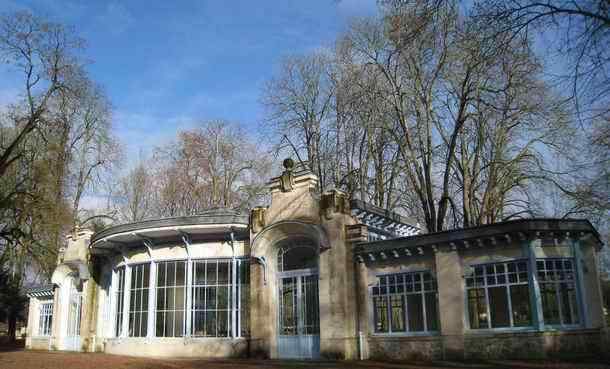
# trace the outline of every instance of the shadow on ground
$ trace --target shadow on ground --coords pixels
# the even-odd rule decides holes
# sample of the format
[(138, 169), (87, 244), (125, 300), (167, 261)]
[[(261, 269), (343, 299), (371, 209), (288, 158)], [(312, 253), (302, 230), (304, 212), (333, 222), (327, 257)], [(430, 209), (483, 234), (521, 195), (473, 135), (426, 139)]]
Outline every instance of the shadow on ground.
[(25, 341), (24, 339), (19, 339), (13, 342), (10, 342), (6, 336), (0, 336), (0, 352), (20, 351), (24, 349)]
[(128, 369), (227, 369), (231, 368), (256, 369), (268, 368), (275, 369), (306, 369), (310, 368), (333, 369), (363, 368), (380, 369), (453, 369), (457, 368), (472, 369), (505, 369), (509, 368), (528, 369), (610, 369), (610, 364), (602, 362), (531, 361), (460, 362), (415, 363), (411, 362), (392, 363), (373, 361), (297, 361), (242, 359), (205, 360), (185, 359), (160, 359), (119, 356), (97, 353), (88, 354), (80, 353), (37, 351), (27, 351), (16, 348), (12, 350), (0, 350), (0, 369), (104, 369), (109, 368)]

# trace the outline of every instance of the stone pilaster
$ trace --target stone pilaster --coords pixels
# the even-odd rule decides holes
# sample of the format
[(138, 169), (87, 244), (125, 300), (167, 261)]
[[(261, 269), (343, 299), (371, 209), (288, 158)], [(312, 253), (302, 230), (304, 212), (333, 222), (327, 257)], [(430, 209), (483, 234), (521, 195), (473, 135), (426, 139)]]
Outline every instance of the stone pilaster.
[(436, 253), (436, 269), (438, 281), (439, 309), (441, 332), (443, 343), (443, 355), (445, 359), (462, 359), (464, 356), (464, 328), (465, 311), (464, 300), (465, 296), (463, 278), (463, 271), (460, 257), (457, 251), (446, 249), (439, 249)]

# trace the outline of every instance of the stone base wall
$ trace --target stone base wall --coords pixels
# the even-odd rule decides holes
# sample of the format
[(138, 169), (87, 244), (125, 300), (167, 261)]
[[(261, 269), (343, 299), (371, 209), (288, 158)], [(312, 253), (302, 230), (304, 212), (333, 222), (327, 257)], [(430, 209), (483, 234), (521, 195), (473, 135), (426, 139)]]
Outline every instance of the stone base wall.
[(442, 339), (440, 336), (412, 336), (408, 337), (374, 336), (370, 336), (368, 340), (368, 353), (370, 359), (379, 360), (398, 360), (421, 361), (429, 361), (442, 359), (442, 354), (443, 350)]
[(610, 360), (610, 327), (607, 327), (602, 330), (601, 346), (602, 352), (602, 356), (607, 359)]
[(26, 349), (35, 350), (49, 350), (50, 344), (50, 337), (28, 337), (26, 340), (26, 346), (25, 344)]
[(225, 358), (248, 357), (248, 339), (212, 338), (116, 338), (106, 340), (104, 351), (105, 353), (121, 355), (148, 357), (183, 357), (206, 358)]
[(355, 337), (349, 337), (347, 338), (321, 338), (320, 343), (320, 358), (328, 360), (354, 360), (358, 359), (358, 339)]
[(575, 330), (571, 331), (531, 332), (483, 334), (473, 334), (465, 335), (465, 350), (464, 355), (466, 359), (533, 359), (558, 358), (599, 357), (605, 351), (602, 347), (603, 338), (601, 330)]

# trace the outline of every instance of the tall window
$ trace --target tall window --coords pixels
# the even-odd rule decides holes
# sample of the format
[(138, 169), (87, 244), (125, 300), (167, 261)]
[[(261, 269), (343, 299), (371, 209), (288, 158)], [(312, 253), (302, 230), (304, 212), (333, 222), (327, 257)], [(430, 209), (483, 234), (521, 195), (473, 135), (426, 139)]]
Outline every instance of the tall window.
[(225, 259), (193, 260), (192, 293), (192, 302), (191, 315), (193, 336), (220, 337), (232, 336), (233, 322), (233, 316), (235, 316), (235, 322), (236, 336), (246, 336), (249, 330), (248, 308), (249, 292), (249, 263), (245, 260), (236, 259), (236, 283), (233, 282), (233, 265), (232, 260)]
[(148, 312), (149, 280), (150, 282), (150, 263), (131, 266), (131, 283), (130, 294), (129, 317), (129, 336), (134, 337), (145, 337), (147, 334)]
[(231, 292), (231, 271), (232, 264), (230, 260), (202, 260), (193, 262), (193, 285), (192, 294), (193, 298), (192, 319), (193, 324), (192, 327), (194, 336), (198, 336), (225, 337), (230, 335), (231, 319), (230, 306), (232, 297)]
[(48, 336), (51, 334), (53, 311), (53, 303), (51, 302), (40, 303), (39, 319), (38, 334), (40, 336)]
[(184, 335), (184, 321), (186, 293), (186, 261), (170, 261), (168, 262), (159, 262), (157, 265), (157, 276), (156, 327), (156, 337), (179, 337)]
[(572, 258), (553, 258), (551, 259), (537, 259), (536, 263), (537, 267), (538, 279), (542, 301), (544, 323), (550, 325), (572, 325), (580, 323), (577, 295), (574, 262)]
[(530, 304), (528, 269), (528, 262), (524, 260), (472, 266), (468, 271), (465, 278), (467, 291), (469, 320), (471, 329), (481, 329), (530, 326), (532, 322)]
[(124, 301), (125, 277), (125, 267), (121, 267), (116, 269), (116, 281), (117, 283), (115, 291), (115, 304), (116, 308), (115, 321), (115, 336), (117, 337), (121, 336), (122, 330), (123, 315)]
[(424, 272), (404, 273), (380, 276), (376, 285), (372, 288), (374, 319), (374, 328), (377, 333), (423, 332), (438, 331), (438, 303), (437, 284), (429, 270)]

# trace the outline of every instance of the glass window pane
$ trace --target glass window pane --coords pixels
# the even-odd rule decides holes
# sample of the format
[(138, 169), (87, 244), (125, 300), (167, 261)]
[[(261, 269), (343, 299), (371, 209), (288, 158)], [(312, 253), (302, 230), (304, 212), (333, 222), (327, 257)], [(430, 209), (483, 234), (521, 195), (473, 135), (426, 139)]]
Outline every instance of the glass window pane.
[(217, 321), (216, 316), (216, 311), (207, 311), (206, 314), (206, 331), (205, 335), (208, 336), (216, 337), (217, 335), (216, 325)]
[(560, 324), (561, 322), (559, 314), (559, 307), (557, 301), (557, 296), (556, 285), (553, 283), (540, 283), (540, 290), (542, 301), (543, 312), (544, 322), (547, 324)]
[(425, 299), (427, 330), (430, 331), (439, 331), (438, 312), (438, 294), (435, 292), (430, 292), (425, 294)]
[(387, 304), (387, 297), (383, 296), (378, 297), (374, 297), (373, 301), (375, 332), (388, 332), (388, 327)]
[(157, 312), (156, 325), (156, 336), (159, 337), (164, 337), (165, 335), (165, 329), (164, 331), (165, 326), (165, 322), (164, 317), (165, 319), (165, 313), (161, 312)]
[(422, 294), (413, 294), (411, 295), (407, 295), (407, 311), (408, 309), (407, 317), (409, 325), (409, 331), (423, 331), (424, 329), (423, 307)]
[(218, 263), (218, 284), (226, 284), (228, 283), (230, 279), (229, 270), (229, 263), (224, 261)]
[(197, 285), (204, 284), (205, 282), (205, 263), (200, 261), (196, 262), (193, 262), (193, 284)]
[(175, 265), (176, 267), (175, 262), (167, 262), (167, 270), (166, 275), (167, 273), (166, 280), (166, 286), (174, 286), (176, 281), (175, 270), (176, 270)]
[(472, 329), (484, 329), (488, 328), (487, 311), (485, 299), (485, 290), (481, 288), (479, 289), (472, 289), (468, 290), (468, 304), (470, 327)]
[(216, 284), (217, 280), (217, 265), (216, 261), (208, 261), (206, 268), (207, 270), (206, 278), (206, 282), (208, 285), (213, 284), (211, 285)]
[(176, 265), (176, 285), (179, 286), (184, 286), (186, 283), (185, 276), (186, 272), (185, 268), (186, 266), (185, 262), (177, 262)]
[(400, 295), (392, 295), (391, 298), (391, 326), (392, 332), (400, 332), (405, 330), (404, 318), (405, 314), (404, 296)]
[(509, 307), (508, 300), (507, 289), (504, 285), (500, 287), (493, 287), (488, 289), (491, 318), (491, 328), (506, 327), (510, 327), (510, 322)]
[(148, 288), (149, 287), (150, 279), (150, 264), (144, 264), (143, 267), (143, 286), (144, 288)]
[(511, 300), (512, 305), (513, 321), (514, 326), (518, 327), (525, 326), (530, 326), (532, 323), (531, 317), (531, 313), (530, 294), (528, 285), (522, 284), (524, 285), (518, 285), (510, 286)]
[(578, 324), (578, 313), (576, 297), (574, 286), (572, 283), (561, 283), (560, 286), (561, 299), (562, 307), (562, 312), (563, 324)]
[(159, 263), (157, 266), (157, 286), (165, 286), (166, 284), (166, 277), (165, 279), (166, 273), (166, 269), (167, 263)]

